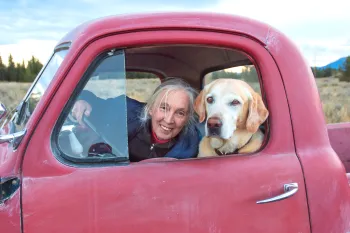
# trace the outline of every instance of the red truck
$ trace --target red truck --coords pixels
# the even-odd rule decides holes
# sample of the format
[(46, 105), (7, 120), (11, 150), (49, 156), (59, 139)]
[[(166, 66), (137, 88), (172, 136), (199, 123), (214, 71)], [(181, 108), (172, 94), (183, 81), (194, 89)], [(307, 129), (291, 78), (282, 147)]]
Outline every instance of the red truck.
[[(326, 125), (317, 88), (312, 71), (294, 44), (284, 35), (269, 25), (242, 17), (208, 13), (157, 13), (159, 14), (115, 16), (99, 19), (80, 25), (65, 36), (56, 46), (50, 59), (40, 72), (15, 112), (6, 112), (5, 105), (0, 107), (2, 122), (0, 138), (0, 231), (5, 233), (90, 232), (213, 232), (242, 232), (345, 233), (350, 232), (350, 188), (349, 184), (350, 162), (350, 123)], [(269, 111), (269, 117), (263, 125), (266, 133), (263, 145), (259, 151), (246, 155), (230, 155), (206, 158), (176, 159), (163, 158), (132, 162), (128, 159), (126, 106), (110, 106), (115, 112), (118, 129), (103, 131), (85, 119), (86, 127), (81, 127), (70, 115), (73, 104), (85, 89), (104, 99), (123, 94), (144, 100), (157, 84), (167, 77), (181, 77), (200, 91), (205, 84), (221, 75), (245, 79), (260, 92)], [(99, 154), (86, 145), (101, 137)]]

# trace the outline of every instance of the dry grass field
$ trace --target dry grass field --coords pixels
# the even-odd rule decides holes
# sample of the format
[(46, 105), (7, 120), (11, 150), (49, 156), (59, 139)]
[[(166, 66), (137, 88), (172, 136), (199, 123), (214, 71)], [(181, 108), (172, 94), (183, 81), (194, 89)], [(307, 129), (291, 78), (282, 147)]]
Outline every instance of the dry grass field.
[(317, 78), (316, 81), (320, 95), (323, 107), (323, 109), (326, 119), (327, 123), (350, 122), (350, 82), (341, 82), (336, 78)]
[[(335, 78), (320, 78), (316, 80), (322, 102), (327, 123), (350, 122), (350, 83), (340, 82)], [(30, 85), (26, 83), (6, 83), (0, 82), (0, 102), (3, 102), (9, 110), (15, 108), (17, 103), (22, 99)], [(140, 101), (146, 101), (147, 99), (152, 93), (159, 83), (159, 80), (155, 79), (148, 79), (146, 80), (128, 80), (126, 85), (127, 95)], [(93, 91), (98, 97), (105, 98), (112, 97), (122, 93), (125, 87), (115, 82), (105, 81), (90, 81), (86, 88)], [(112, 93), (107, 93), (106, 90), (116, 90)], [(254, 84), (254, 89), (257, 89)]]

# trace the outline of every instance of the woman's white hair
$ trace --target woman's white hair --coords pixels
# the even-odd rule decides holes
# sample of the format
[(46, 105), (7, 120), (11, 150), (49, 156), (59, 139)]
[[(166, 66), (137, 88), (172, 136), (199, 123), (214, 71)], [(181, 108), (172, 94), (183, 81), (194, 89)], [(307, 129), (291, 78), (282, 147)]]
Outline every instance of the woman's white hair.
[(165, 90), (167, 91), (163, 98), (167, 98), (169, 92), (175, 90), (179, 90), (179, 89), (183, 90), (187, 93), (189, 100), (189, 109), (188, 113), (189, 115), (188, 120), (182, 131), (186, 133), (190, 131), (194, 130), (194, 126), (197, 120), (196, 119), (194, 108), (194, 103), (195, 99), (198, 94), (199, 93), (186, 82), (183, 80), (179, 78), (168, 78), (159, 85), (155, 90), (152, 95), (147, 102), (143, 109), (141, 113), (141, 121), (144, 125), (145, 124), (149, 121), (151, 117), (149, 113), (150, 109), (152, 108), (158, 97), (160, 93), (161, 93)]

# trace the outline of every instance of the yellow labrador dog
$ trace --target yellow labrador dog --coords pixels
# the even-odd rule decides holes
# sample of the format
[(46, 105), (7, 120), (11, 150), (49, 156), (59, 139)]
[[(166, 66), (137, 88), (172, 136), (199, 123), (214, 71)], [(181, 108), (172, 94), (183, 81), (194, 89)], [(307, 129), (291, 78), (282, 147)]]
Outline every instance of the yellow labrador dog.
[(218, 79), (205, 86), (198, 96), (195, 101), (195, 110), (199, 117), (200, 122), (206, 120), (205, 125), (205, 136), (201, 141), (199, 147), (199, 152), (198, 157), (202, 157), (217, 156), (226, 154), (243, 153), (250, 153), (259, 149), (263, 143), (264, 134), (260, 131), (259, 127), (267, 118), (269, 113), (264, 104), (260, 95), (254, 91), (250, 85), (243, 81), (234, 79)]

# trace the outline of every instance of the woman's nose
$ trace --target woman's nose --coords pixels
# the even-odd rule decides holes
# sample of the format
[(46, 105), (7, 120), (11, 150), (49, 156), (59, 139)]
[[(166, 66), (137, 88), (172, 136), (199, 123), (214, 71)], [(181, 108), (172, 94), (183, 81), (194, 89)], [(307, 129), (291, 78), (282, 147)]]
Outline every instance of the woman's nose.
[(174, 121), (174, 114), (170, 112), (167, 112), (165, 115), (164, 119), (166, 123), (173, 123)]

